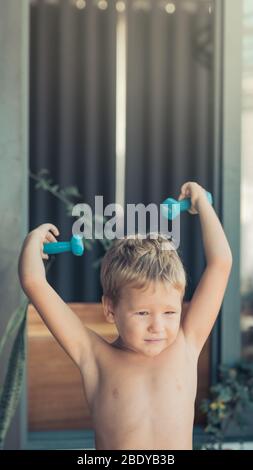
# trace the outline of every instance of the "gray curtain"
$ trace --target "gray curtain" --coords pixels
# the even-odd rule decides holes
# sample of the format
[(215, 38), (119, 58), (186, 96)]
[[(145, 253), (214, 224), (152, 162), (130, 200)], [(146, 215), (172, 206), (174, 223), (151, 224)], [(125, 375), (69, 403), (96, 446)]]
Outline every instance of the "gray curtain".
[[(127, 105), (126, 128), (126, 176), (125, 203), (161, 203), (168, 195), (177, 198), (180, 187), (186, 180), (195, 180), (212, 192), (214, 187), (213, 158), (213, 42), (214, 5), (212, 1), (198, 0), (176, 0), (174, 13), (168, 14), (164, 8), (169, 2), (157, 0), (127, 0), (126, 5), (127, 37)], [(104, 204), (115, 202), (115, 147), (116, 43), (116, 1), (109, 1), (107, 10), (99, 9), (96, 1), (87, 0), (85, 9), (79, 11), (72, 0), (50, 1), (32, 2), (31, 11), (31, 36), (30, 165), (33, 172), (46, 168), (50, 169), (53, 179), (62, 186), (77, 185), (85, 202), (94, 207), (94, 195), (104, 195)], [(80, 259), (69, 254), (58, 256), (48, 279), (66, 301), (99, 301), (101, 296), (99, 273), (92, 266), (92, 262), (104, 253), (97, 241), (97, 248)], [(181, 238), (180, 251), (188, 273), (189, 286), (186, 296), (190, 298), (204, 266), (204, 256), (198, 217), (185, 214), (181, 219)], [(49, 220), (59, 226), (63, 239), (69, 239), (73, 219), (67, 219), (64, 208), (49, 195), (35, 189), (32, 181), (30, 193), (30, 228)]]
[[(212, 192), (214, 187), (213, 174), (213, 111), (212, 107), (213, 97), (213, 3), (200, 0), (178, 0), (174, 3), (176, 7), (174, 13), (167, 13), (164, 7), (168, 2), (151, 0), (141, 1), (129, 0), (127, 9), (128, 47), (127, 64), (127, 109), (126, 164), (126, 202), (130, 203), (159, 204), (167, 197), (178, 197), (181, 184), (188, 180), (196, 181)], [(187, 270), (189, 283), (186, 297), (190, 298), (204, 267), (204, 256), (198, 217), (185, 214), (181, 217), (181, 235), (180, 252)]]
[[(33, 174), (44, 168), (48, 169), (54, 181), (62, 187), (76, 185), (83, 197), (75, 202), (88, 203), (94, 209), (95, 195), (103, 195), (105, 205), (114, 202), (115, 194), (115, 85), (116, 29), (114, 1), (110, 1), (106, 10), (99, 9), (94, 2), (88, 1), (85, 9), (78, 9), (74, 2), (68, 0), (52, 1), (40, 0), (31, 3), (30, 36), (30, 167)], [(104, 252), (100, 243), (96, 242), (95, 249), (88, 251), (80, 258), (67, 253), (57, 256), (48, 276), (49, 281), (65, 301), (101, 301), (101, 288), (99, 280), (99, 270), (94, 268), (93, 264)], [(51, 222), (59, 227), (61, 234), (59, 240), (69, 240), (74, 219), (66, 217), (65, 207), (51, 195), (41, 190), (34, 190), (34, 180), (30, 182), (30, 230), (42, 223)]]

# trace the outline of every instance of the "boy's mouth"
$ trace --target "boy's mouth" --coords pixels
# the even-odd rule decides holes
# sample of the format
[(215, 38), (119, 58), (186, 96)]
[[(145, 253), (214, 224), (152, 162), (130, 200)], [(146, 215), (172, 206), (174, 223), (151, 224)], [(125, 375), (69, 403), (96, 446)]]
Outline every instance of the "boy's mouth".
[(145, 339), (145, 341), (152, 342), (156, 342), (163, 341), (166, 339), (162, 338), (157, 338), (159, 339)]

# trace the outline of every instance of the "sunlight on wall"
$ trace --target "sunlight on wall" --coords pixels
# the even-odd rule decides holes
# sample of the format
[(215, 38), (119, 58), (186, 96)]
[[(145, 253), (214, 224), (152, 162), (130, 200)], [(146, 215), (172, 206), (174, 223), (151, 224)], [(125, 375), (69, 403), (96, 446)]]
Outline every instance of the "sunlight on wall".
[(242, 81), (242, 134), (241, 175), (241, 284), (242, 306), (241, 319), (242, 341), (242, 356), (253, 357), (253, 348), (252, 344), (253, 336), (253, 248), (252, 244), (253, 240), (253, 4), (252, 0), (244, 0), (243, 23), (243, 36), (242, 40), (243, 54)]
[(116, 79), (116, 184), (116, 194), (115, 198), (117, 203), (124, 207), (125, 195), (125, 175), (126, 131), (126, 17), (125, 10), (123, 7), (123, 2), (117, 2), (116, 7), (118, 4), (117, 13), (118, 11), (117, 26), (117, 34)]

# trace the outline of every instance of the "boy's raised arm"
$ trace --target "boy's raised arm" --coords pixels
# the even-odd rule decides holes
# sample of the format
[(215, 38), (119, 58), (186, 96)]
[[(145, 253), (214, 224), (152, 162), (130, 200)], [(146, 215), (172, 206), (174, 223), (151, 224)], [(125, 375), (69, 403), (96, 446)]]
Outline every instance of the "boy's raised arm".
[[(48, 259), (48, 255), (43, 253), (43, 244), (52, 241), (57, 241), (54, 236), (59, 234), (58, 230), (53, 224), (43, 224), (28, 234), (24, 242), (19, 260), (19, 276), (21, 285), (24, 291), (31, 301), (49, 329), (54, 336), (78, 367), (85, 365), (90, 358), (92, 350), (92, 343), (96, 335), (89, 329), (83, 326), (82, 322), (47, 282), (45, 270), (42, 259)], [(53, 231), (54, 235), (50, 232)]]
[(221, 224), (213, 208), (207, 199), (204, 189), (196, 183), (189, 182), (184, 184), (181, 189), (181, 193), (179, 199), (186, 197), (191, 197), (192, 206), (190, 212), (199, 214), (206, 260), (206, 267), (191, 300), (187, 314), (183, 322), (183, 328), (186, 339), (192, 344), (199, 354), (210, 333), (217, 317), (222, 303), (229, 277), (232, 265), (232, 256), (230, 248)]

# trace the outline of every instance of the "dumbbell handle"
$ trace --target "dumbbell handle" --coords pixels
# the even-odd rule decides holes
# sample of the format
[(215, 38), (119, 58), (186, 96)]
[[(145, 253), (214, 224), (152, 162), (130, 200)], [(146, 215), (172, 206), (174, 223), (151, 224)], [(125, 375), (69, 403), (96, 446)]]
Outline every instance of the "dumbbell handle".
[(84, 250), (83, 242), (81, 237), (77, 235), (73, 235), (70, 242), (59, 242), (45, 243), (43, 248), (43, 252), (47, 254), (57, 254), (66, 252), (70, 252), (75, 255), (77, 256), (81, 256), (83, 254)]
[(70, 242), (50, 242), (52, 243), (48, 243), (44, 244), (43, 252), (47, 254), (57, 254), (72, 251)]
[[(170, 219), (168, 220), (172, 220), (178, 216), (181, 212), (188, 211), (191, 207), (191, 198), (186, 198), (179, 201), (172, 198), (167, 198), (162, 204), (162, 213), (164, 217)], [(207, 191), (206, 190), (206, 195), (209, 202), (211, 204), (213, 203), (212, 194)]]

